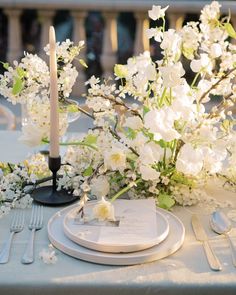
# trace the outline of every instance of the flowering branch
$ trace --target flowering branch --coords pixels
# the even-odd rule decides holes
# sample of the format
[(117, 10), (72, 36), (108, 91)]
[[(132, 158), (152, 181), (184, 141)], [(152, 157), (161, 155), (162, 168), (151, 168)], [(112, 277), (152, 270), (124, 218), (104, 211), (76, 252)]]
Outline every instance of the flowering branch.
[(223, 76), (215, 83), (206, 91), (202, 94), (198, 102), (201, 103), (206, 96), (214, 89), (225, 79), (232, 73), (236, 70), (236, 68), (231, 68), (233, 69), (228, 70), (228, 72)]
[[(98, 150), (94, 145), (86, 143), (87, 142), (79, 141), (73, 141), (71, 142), (60, 142), (59, 144), (62, 146), (86, 146), (97, 151)], [(45, 139), (43, 139), (42, 142), (46, 144), (49, 144), (50, 142), (49, 140)]]

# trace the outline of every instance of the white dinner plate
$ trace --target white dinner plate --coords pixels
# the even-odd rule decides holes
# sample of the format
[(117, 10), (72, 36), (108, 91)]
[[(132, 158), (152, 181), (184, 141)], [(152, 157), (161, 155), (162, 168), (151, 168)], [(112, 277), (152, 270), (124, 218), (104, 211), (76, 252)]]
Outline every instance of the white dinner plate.
[(63, 227), (63, 221), (67, 213), (79, 205), (75, 204), (64, 209), (58, 212), (52, 216), (48, 223), (48, 234), (50, 242), (58, 249), (70, 256), (90, 262), (111, 265), (132, 265), (150, 262), (161, 259), (170, 255), (177, 251), (182, 246), (185, 235), (185, 229), (181, 221), (173, 214), (162, 209), (157, 208), (157, 212), (161, 212), (167, 219), (169, 224), (169, 233), (166, 239), (159, 244), (145, 250), (129, 253), (109, 253), (92, 250), (81, 246), (71, 240), (64, 234)]
[[(71, 209), (65, 216), (63, 224), (64, 232), (69, 239), (78, 244), (84, 247), (98, 251), (116, 253), (124, 253), (140, 251), (154, 246), (163, 241), (167, 236), (169, 232), (169, 225), (167, 220), (161, 212), (155, 210), (155, 200), (116, 200), (114, 203), (114, 209), (116, 214), (121, 221), (118, 226), (107, 226), (86, 224), (79, 224), (75, 221), (78, 219), (77, 208)], [(86, 211), (91, 213), (94, 206), (98, 202), (90, 202), (85, 203), (85, 211)], [(141, 219), (141, 210), (147, 220), (144, 224)], [(151, 209), (150, 206), (145, 208), (145, 205), (151, 205)]]

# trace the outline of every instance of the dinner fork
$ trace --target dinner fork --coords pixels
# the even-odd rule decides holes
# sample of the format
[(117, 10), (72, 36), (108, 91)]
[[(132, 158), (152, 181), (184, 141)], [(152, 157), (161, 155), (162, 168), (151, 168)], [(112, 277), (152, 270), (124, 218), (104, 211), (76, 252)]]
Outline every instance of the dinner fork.
[(29, 225), (28, 227), (31, 232), (29, 240), (25, 251), (22, 257), (21, 262), (24, 264), (29, 264), (33, 263), (34, 259), (34, 240), (35, 232), (43, 227), (43, 207), (40, 205), (34, 205), (33, 203), (32, 207), (32, 211)]
[(24, 212), (21, 210), (16, 210), (12, 219), (12, 221), (10, 227), (10, 235), (4, 246), (1, 251), (0, 256), (0, 264), (4, 264), (8, 262), (9, 260), (11, 246), (14, 234), (22, 231), (24, 227)]

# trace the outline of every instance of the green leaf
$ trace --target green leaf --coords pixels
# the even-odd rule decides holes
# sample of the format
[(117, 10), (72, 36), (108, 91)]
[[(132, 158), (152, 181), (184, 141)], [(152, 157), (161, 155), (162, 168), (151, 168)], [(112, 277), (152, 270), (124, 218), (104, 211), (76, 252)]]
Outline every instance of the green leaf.
[(144, 115), (150, 111), (150, 109), (146, 106), (144, 106), (143, 109), (143, 115)]
[(114, 68), (114, 72), (117, 77), (122, 78), (126, 78), (126, 77), (128, 73), (127, 67), (125, 65), (119, 64), (115, 64)]
[(76, 106), (77, 105), (71, 104), (67, 106), (67, 110), (68, 112), (73, 113), (79, 112), (78, 107)]
[(134, 161), (129, 161), (130, 166), (132, 170), (135, 170), (135, 166), (136, 162)]
[(170, 208), (174, 206), (175, 202), (175, 201), (170, 195), (163, 193), (161, 193), (158, 197), (159, 206), (162, 208), (169, 210)]
[(188, 59), (193, 59), (194, 57), (194, 49), (192, 48), (188, 48), (184, 46), (183, 47), (182, 51), (184, 56)]
[(168, 146), (168, 142), (167, 142), (162, 139), (156, 142), (163, 148), (167, 148)]
[(4, 64), (4, 62), (0, 62), (1, 63), (2, 63), (4, 69), (8, 70), (9, 66), (9, 63), (5, 62)]
[(194, 187), (195, 185), (195, 184), (194, 180), (184, 175), (184, 174), (177, 171), (175, 171), (171, 177), (171, 181), (172, 180), (178, 183), (183, 184), (189, 187)]
[(2, 171), (4, 175), (6, 175), (10, 173), (11, 173), (11, 171), (10, 167), (14, 167), (14, 164), (8, 163), (0, 162), (0, 168)]
[(94, 134), (90, 134), (88, 135), (84, 138), (83, 143), (85, 143), (91, 145), (96, 144), (97, 140), (97, 136), (93, 135)]
[(230, 37), (236, 39), (236, 33), (233, 27), (230, 23), (226, 23), (225, 22), (224, 27)]
[(131, 128), (128, 127), (127, 132), (126, 130), (126, 134), (127, 138), (132, 139), (132, 140), (136, 138), (136, 131)]
[(93, 170), (92, 166), (90, 166), (84, 170), (83, 175), (84, 176), (91, 176), (93, 172)]
[(154, 134), (153, 134), (149, 132), (143, 128), (142, 131), (142, 132), (145, 136), (149, 138), (149, 140), (152, 140), (150, 141), (154, 140)]
[(83, 59), (79, 59), (80, 64), (86, 68), (88, 68), (88, 67), (84, 60)]
[(17, 67), (16, 70), (19, 78), (24, 78), (25, 77), (25, 73), (24, 69), (23, 69), (19, 67)]
[(222, 122), (222, 129), (228, 132), (231, 128), (231, 124), (232, 122), (230, 120), (226, 119)]
[(19, 94), (23, 88), (23, 84), (22, 80), (18, 77), (15, 77), (14, 80), (14, 82), (12, 90), (12, 94), (15, 95)]

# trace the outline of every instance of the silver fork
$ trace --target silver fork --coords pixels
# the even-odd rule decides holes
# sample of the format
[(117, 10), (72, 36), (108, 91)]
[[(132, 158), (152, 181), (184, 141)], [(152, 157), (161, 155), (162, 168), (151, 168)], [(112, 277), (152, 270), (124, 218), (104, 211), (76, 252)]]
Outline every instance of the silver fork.
[(29, 226), (28, 227), (31, 232), (29, 240), (25, 251), (22, 257), (21, 262), (24, 264), (29, 264), (33, 263), (34, 259), (34, 240), (35, 232), (43, 227), (43, 207), (40, 205), (34, 205), (33, 203), (32, 210)]
[(13, 217), (10, 227), (10, 235), (4, 246), (1, 251), (0, 256), (0, 264), (4, 264), (8, 262), (9, 260), (11, 246), (14, 234), (22, 231), (24, 227), (24, 212), (21, 210), (16, 210)]

